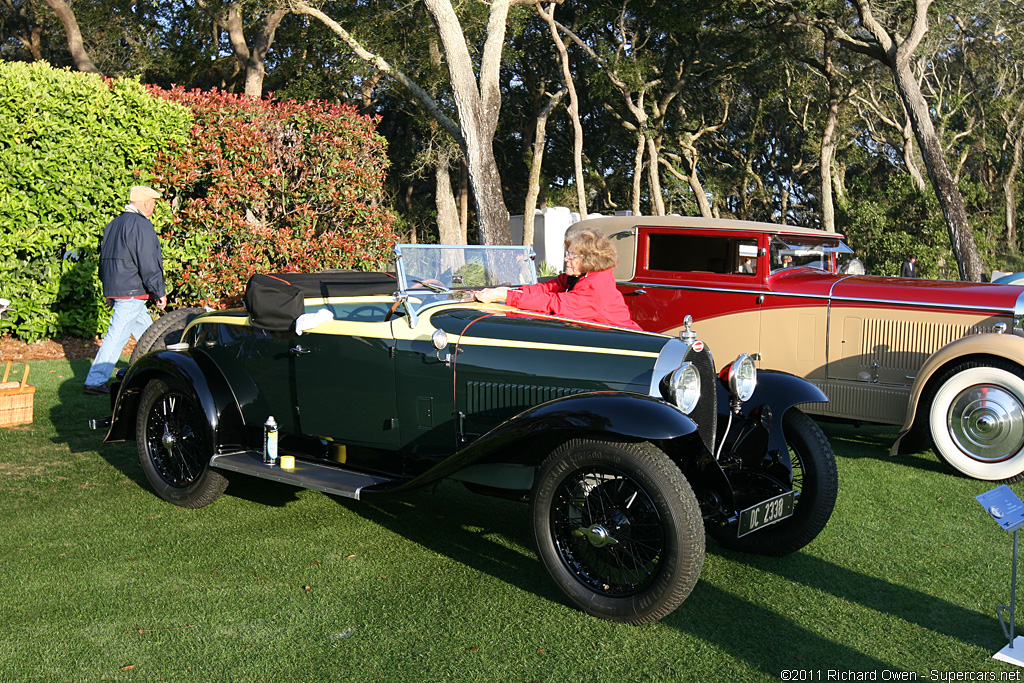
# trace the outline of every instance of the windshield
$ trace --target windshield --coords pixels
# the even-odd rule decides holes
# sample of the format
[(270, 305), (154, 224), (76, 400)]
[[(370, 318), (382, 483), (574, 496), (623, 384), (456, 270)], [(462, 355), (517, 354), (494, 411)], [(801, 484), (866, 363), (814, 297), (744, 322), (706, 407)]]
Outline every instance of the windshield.
[(440, 301), (460, 300), (464, 290), (503, 286), (509, 287), (536, 284), (537, 280), (533, 249), (526, 246), (420, 245), (400, 244), (395, 246), (397, 273), (401, 293), (412, 307), (417, 310)]
[(803, 237), (790, 235), (781, 236), (773, 234), (769, 248), (771, 272), (775, 273), (788, 268), (808, 267), (837, 273), (841, 255), (851, 255), (855, 252), (839, 238), (821, 238), (814, 236)]

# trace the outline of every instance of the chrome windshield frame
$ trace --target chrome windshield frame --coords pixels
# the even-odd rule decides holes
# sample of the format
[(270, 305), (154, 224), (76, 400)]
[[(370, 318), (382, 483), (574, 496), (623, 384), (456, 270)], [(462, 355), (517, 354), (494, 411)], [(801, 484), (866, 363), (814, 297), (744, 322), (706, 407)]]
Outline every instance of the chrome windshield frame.
[[(466, 265), (482, 263), (484, 259), (477, 257), (475, 253), (490, 254), (495, 261), (508, 260), (511, 269), (513, 262), (519, 271), (519, 282), (509, 283), (510, 287), (537, 284), (536, 254), (532, 247), (520, 245), (446, 245), (396, 244), (394, 248), (396, 274), (399, 288), (394, 297), (406, 311), (410, 327), (417, 326), (420, 311), (447, 302), (441, 301), (419, 302), (422, 297), (451, 295), (453, 301), (459, 300), (453, 295), (458, 291), (498, 285), (485, 282), (467, 285), (460, 281), (456, 283), (456, 276), (447, 277), (443, 272), (433, 273), (420, 278), (413, 277), (409, 267), (409, 258), (413, 252), (452, 251), (475, 252), (473, 258), (464, 257), (461, 262)], [(485, 268), (483, 274), (485, 280), (491, 275)], [(524, 273), (522, 268), (524, 264), (528, 266)], [(446, 285), (444, 279), (451, 279)], [(436, 258), (442, 260), (440, 254)], [(449, 287), (459, 285), (454, 289)]]

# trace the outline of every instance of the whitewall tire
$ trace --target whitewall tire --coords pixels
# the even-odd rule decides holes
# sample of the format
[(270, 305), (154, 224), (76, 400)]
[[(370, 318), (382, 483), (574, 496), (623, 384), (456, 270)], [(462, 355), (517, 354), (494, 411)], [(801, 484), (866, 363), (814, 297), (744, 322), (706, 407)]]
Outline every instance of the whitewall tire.
[(947, 372), (940, 380), (929, 410), (929, 425), (936, 452), (940, 458), (962, 474), (977, 479), (1010, 483), (1024, 479), (1024, 369), (1009, 362), (995, 360), (986, 362), (976, 361), (964, 363)]

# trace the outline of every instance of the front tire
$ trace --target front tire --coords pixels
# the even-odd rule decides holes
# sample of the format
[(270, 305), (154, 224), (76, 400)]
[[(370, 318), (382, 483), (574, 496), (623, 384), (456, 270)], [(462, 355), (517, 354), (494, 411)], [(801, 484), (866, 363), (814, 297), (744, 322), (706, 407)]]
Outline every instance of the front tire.
[(141, 398), (136, 424), (136, 440), (141, 465), (150, 484), (159, 497), (168, 502), (187, 508), (199, 508), (214, 502), (226, 489), (228, 480), (208, 466), (213, 453), (212, 438), (202, 410), (190, 392), (176, 388), (160, 380), (153, 380), (146, 385)]
[(838, 491), (838, 474), (834, 451), (820, 428), (809, 416), (794, 407), (785, 413), (782, 424), (792, 464), (793, 479), (792, 488), (798, 492), (793, 515), (773, 525), (737, 539), (735, 525), (709, 528), (709, 532), (720, 545), (738, 551), (769, 556), (783, 556), (797, 551), (815, 539), (825, 527), (834, 509)]
[(937, 390), (928, 409), (928, 422), (936, 452), (940, 459), (962, 474), (977, 479), (1012, 484), (1024, 479), (1024, 369), (1008, 361), (992, 360), (965, 362), (953, 368), (939, 379)]
[(540, 467), (530, 505), (539, 557), (556, 584), (577, 607), (593, 616), (633, 624), (651, 623), (669, 614), (687, 598), (699, 577), (704, 557), (704, 530), (699, 506), (687, 479), (665, 453), (650, 443), (620, 443), (591, 440), (572, 440), (554, 451)]

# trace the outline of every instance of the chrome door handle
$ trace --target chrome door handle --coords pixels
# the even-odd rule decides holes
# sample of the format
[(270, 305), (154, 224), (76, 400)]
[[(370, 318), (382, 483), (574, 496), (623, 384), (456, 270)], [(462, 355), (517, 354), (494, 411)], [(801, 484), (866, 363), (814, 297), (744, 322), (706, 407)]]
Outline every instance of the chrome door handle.
[(628, 296), (636, 296), (643, 295), (647, 293), (645, 289), (641, 288), (638, 288), (633, 291), (626, 294)]
[(311, 353), (311, 349), (308, 349), (301, 346), (296, 346), (291, 348), (290, 349), (290, 353), (294, 355), (303, 355)]

